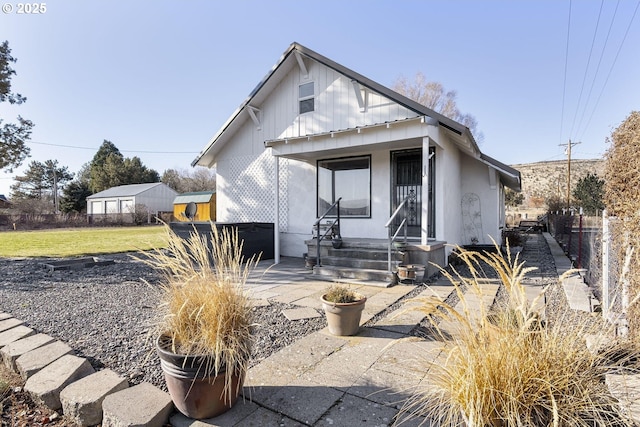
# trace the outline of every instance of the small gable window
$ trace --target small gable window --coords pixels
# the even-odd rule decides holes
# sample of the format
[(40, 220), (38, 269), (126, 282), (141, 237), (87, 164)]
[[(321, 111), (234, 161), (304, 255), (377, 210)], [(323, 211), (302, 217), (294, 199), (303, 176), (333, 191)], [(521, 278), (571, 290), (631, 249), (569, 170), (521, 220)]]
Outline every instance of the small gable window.
[(314, 111), (314, 83), (312, 82), (299, 85), (299, 114), (303, 114), (305, 113)]

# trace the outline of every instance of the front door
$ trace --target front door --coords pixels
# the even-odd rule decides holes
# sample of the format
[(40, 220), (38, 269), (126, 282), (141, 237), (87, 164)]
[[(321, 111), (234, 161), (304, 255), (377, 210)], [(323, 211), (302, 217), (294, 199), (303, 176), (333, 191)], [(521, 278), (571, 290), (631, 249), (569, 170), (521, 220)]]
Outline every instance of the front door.
[[(421, 233), (422, 191), (422, 149), (413, 149), (411, 150), (406, 150), (391, 152), (392, 182), (392, 192), (391, 196), (392, 200), (391, 213), (393, 213), (402, 201), (408, 198), (405, 208), (407, 217), (407, 235), (413, 237), (420, 237)], [(403, 219), (402, 213), (397, 216), (393, 226), (394, 234)], [(401, 230), (400, 235), (404, 234)]]

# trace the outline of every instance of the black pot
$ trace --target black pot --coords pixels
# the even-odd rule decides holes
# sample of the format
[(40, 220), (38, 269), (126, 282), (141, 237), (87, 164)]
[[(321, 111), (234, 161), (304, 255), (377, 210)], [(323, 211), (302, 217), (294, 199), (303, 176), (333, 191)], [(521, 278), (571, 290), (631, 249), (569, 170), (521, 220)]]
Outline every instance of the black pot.
[[(227, 411), (236, 403), (244, 380), (244, 372), (229, 371), (223, 365), (216, 376), (214, 370), (214, 359), (208, 356), (200, 356), (176, 354), (171, 351), (171, 337), (162, 334), (157, 341), (156, 349), (159, 356), (167, 387), (176, 408), (187, 417), (195, 419), (202, 419), (214, 417)], [(231, 382), (231, 387), (225, 390), (225, 386), (228, 375)]]

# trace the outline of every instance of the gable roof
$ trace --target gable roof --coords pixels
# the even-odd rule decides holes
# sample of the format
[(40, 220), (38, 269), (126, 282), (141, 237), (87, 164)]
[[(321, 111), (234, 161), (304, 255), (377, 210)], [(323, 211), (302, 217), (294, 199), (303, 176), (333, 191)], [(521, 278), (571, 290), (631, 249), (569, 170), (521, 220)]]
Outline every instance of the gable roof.
[(194, 203), (206, 203), (210, 202), (213, 196), (217, 192), (213, 191), (203, 191), (199, 192), (194, 192), (184, 193), (180, 194), (174, 199), (173, 204), (180, 204), (193, 202)]
[[(152, 188), (159, 186), (165, 186), (167, 185), (161, 182), (156, 183), (134, 184), (118, 186), (110, 188), (94, 194), (86, 198), (88, 199), (103, 198), (109, 198), (124, 197), (135, 196), (147, 191)], [(173, 189), (170, 190), (174, 191)]]
[[(297, 55), (309, 58), (330, 68), (371, 90), (377, 92), (404, 107), (422, 116), (427, 116), (437, 121), (439, 125), (465, 140), (469, 142), (471, 151), (480, 155), (482, 159), (498, 170), (502, 176), (514, 176), (509, 182), (510, 187), (519, 191), (521, 179), (518, 171), (505, 165), (490, 157), (482, 154), (469, 128), (403, 95), (360, 74), (294, 41), (283, 54), (278, 61), (211, 139), (207, 145), (192, 162), (191, 166), (209, 166), (217, 153), (227, 141), (232, 134), (244, 123), (248, 114), (244, 114), (244, 121), (240, 115), (252, 104), (260, 105), (262, 101), (275, 87), (281, 79), (285, 75), (298, 63)], [(509, 169), (502, 170), (501, 165)], [(515, 186), (510, 185), (518, 182)]]

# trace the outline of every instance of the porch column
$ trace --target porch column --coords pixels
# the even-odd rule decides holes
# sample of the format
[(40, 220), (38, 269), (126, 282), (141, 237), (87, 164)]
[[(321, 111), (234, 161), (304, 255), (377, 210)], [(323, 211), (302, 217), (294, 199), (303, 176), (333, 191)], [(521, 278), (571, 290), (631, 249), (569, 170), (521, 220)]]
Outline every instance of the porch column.
[[(428, 135), (422, 138), (422, 182), (421, 222), (421, 245), (427, 245), (428, 237), (428, 222), (430, 219), (428, 213), (428, 199), (429, 177), (429, 143), (430, 139)], [(432, 127), (433, 126), (429, 126), (428, 129)]]
[[(279, 156), (273, 156), (274, 159), (274, 201), (275, 205), (274, 210), (274, 263), (279, 265), (280, 261), (280, 247), (279, 224), (280, 217), (279, 204), (279, 189), (280, 185), (279, 176)], [(272, 156), (273, 154), (273, 147), (271, 151)]]

